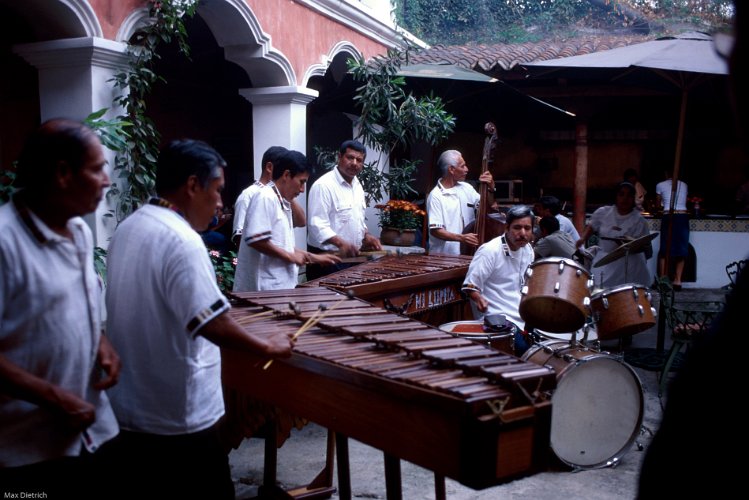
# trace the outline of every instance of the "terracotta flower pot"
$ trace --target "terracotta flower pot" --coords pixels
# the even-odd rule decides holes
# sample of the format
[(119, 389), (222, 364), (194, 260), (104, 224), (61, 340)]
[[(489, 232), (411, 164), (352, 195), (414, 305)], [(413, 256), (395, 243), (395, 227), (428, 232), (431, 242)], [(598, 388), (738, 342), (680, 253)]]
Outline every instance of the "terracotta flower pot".
[(416, 230), (412, 229), (401, 230), (401, 229), (387, 227), (382, 229), (380, 237), (381, 243), (383, 244), (395, 246), (413, 246), (416, 238)]

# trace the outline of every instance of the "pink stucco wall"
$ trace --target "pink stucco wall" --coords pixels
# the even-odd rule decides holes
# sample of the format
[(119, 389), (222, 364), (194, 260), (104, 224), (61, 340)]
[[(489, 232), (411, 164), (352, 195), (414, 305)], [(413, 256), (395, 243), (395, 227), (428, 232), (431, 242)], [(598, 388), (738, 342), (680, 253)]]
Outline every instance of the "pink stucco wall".
[[(271, 36), (272, 46), (284, 54), (294, 69), (299, 79), (312, 64), (319, 64), (323, 55), (327, 55), (336, 44), (342, 41), (349, 42), (367, 57), (386, 52), (385, 46), (337, 22), (291, 0), (246, 0), (248, 5), (258, 20), (263, 31)], [(100, 22), (105, 38), (114, 39), (121, 24), (128, 15), (136, 8), (146, 4), (146, 0), (89, 0)]]

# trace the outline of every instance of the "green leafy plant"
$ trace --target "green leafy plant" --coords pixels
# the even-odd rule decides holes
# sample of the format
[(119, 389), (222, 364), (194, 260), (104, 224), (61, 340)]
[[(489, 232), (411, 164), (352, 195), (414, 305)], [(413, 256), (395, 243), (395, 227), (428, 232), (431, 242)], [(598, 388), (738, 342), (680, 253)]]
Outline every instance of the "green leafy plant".
[(10, 200), (10, 198), (15, 190), (14, 184), (16, 176), (15, 169), (15, 163), (14, 161), (10, 169), (6, 170), (4, 169), (0, 169), (0, 206)]
[(232, 251), (222, 253), (216, 250), (209, 250), (209, 256), (215, 271), (218, 286), (222, 292), (232, 291), (237, 262), (237, 254)]
[(417, 169), (418, 163), (394, 160), (397, 150), (404, 150), (417, 141), (424, 141), (434, 146), (443, 140), (454, 130), (455, 118), (445, 110), (441, 98), (434, 96), (415, 96), (405, 88), (405, 79), (398, 75), (402, 64), (407, 64), (410, 48), (404, 49), (389, 49), (386, 55), (375, 58), (368, 62), (361, 58), (348, 59), (348, 70), (359, 85), (355, 92), (354, 101), (360, 109), (359, 124), (361, 141), (387, 155), (391, 160), (388, 174), (384, 172), (386, 165), (381, 165), (382, 161), (375, 161), (367, 165), (359, 177), (366, 194), (368, 203), (381, 200), (386, 189), (391, 196), (399, 199), (415, 192), (410, 184)]
[(114, 182), (107, 195), (111, 199), (115, 199), (117, 220), (121, 220), (140, 206), (154, 192), (156, 163), (160, 141), (160, 136), (153, 122), (146, 114), (146, 98), (156, 82), (165, 81), (153, 71), (153, 64), (159, 57), (157, 49), (160, 44), (174, 41), (178, 44), (180, 52), (189, 57), (189, 48), (184, 20), (184, 16), (193, 17), (197, 8), (198, 0), (149, 0), (149, 11), (151, 22), (137, 30), (128, 45), (130, 64), (128, 69), (115, 75), (113, 79), (114, 85), (123, 92), (114, 101), (126, 111), (118, 120), (126, 126), (127, 133), (124, 147), (117, 156), (115, 166), (118, 181)]

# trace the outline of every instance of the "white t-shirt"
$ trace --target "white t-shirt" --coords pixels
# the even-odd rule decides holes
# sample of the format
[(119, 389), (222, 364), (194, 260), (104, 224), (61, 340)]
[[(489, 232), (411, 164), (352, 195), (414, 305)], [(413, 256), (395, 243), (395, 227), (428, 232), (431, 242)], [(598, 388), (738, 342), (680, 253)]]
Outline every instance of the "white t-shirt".
[(252, 198), (263, 186), (259, 181), (256, 181), (241, 192), (236, 201), (234, 206), (233, 225), (233, 229), (232, 236), (241, 235), (245, 223), (245, 219), (248, 207)]
[(570, 235), (575, 242), (579, 240), (580, 236), (573, 223), (565, 216), (561, 214), (558, 214), (554, 217), (559, 221), (560, 229), (563, 232)]
[(82, 433), (68, 431), (60, 423), (60, 418), (34, 404), (0, 395), (0, 467), (15, 467), (67, 456), (78, 456), (83, 445), (92, 452), (119, 432), (106, 392), (92, 389), (97, 376), (95, 368), (101, 332), (101, 287), (93, 265), (93, 242), (90, 230), (80, 217), (69, 219), (67, 226), (73, 236), (72, 240), (56, 234), (30, 211), (14, 201), (0, 206), (0, 350), (3, 357), (23, 369), (79, 396), (95, 406), (96, 422)]
[(504, 241), (504, 234), (480, 246), (473, 257), (463, 285), (463, 291), (478, 290), (489, 304), (486, 314), (503, 314), (512, 322), (523, 330), (525, 325), (519, 313), (519, 307), (524, 276), (526, 270), (533, 260), (533, 250), (528, 243), (513, 252)]
[(364, 191), (359, 181), (355, 176), (351, 185), (342, 177), (337, 166), (329, 172), (320, 177), (310, 188), (308, 199), (308, 244), (315, 247), (326, 250), (338, 250), (335, 245), (322, 243), (337, 235), (347, 242), (354, 244), (357, 248), (361, 246), (366, 232), (365, 210), (366, 206)]
[[(656, 184), (656, 194), (661, 197), (663, 204), (664, 213), (670, 210), (672, 184), (672, 180), (669, 179)], [(686, 203), (687, 199), (688, 189), (687, 185), (682, 181), (677, 181), (677, 186), (674, 209), (675, 210), (687, 211)]]
[(431, 234), (431, 229), (442, 228), (452, 233), (461, 234), (466, 226), (475, 220), (475, 204), (481, 199), (477, 191), (469, 184), (465, 182), (459, 182), (451, 188), (445, 188), (439, 179), (436, 185), (427, 198), (427, 209), (429, 220), (429, 250), (433, 253), (443, 253), (456, 255), (460, 254), (460, 242), (443, 240)]
[(273, 256), (262, 253), (250, 246), (253, 243), (269, 239), (272, 244), (290, 252), (294, 252), (295, 244), (292, 222), (291, 204), (282, 198), (275, 185), (259, 190), (250, 203), (240, 246), (233, 290), (237, 292), (288, 289), (295, 288), (298, 282), (298, 266)]
[(122, 429), (165, 435), (193, 433), (208, 428), (224, 414), (221, 378), (221, 363), (219, 347), (197, 334), (203, 325), (229, 309), (229, 304), (217, 286), (215, 274), (202, 239), (176, 211), (150, 204), (142, 207), (122, 222), (115, 232), (108, 251), (107, 333), (122, 359), (122, 370), (119, 383), (108, 391), (118, 420)]

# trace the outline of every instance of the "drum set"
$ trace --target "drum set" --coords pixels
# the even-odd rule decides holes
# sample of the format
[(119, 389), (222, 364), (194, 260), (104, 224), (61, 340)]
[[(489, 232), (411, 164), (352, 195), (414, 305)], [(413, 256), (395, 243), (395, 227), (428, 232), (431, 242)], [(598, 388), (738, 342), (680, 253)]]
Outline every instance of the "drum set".
[[(601, 290), (594, 290), (592, 276), (585, 268), (573, 260), (564, 258), (547, 258), (533, 262), (526, 270), (519, 311), (532, 338), (532, 345), (522, 356), (523, 360), (552, 368), (557, 374), (557, 387), (551, 395), (552, 409), (550, 442), (552, 450), (562, 462), (577, 469), (591, 469), (615, 465), (631, 447), (640, 431), (644, 410), (644, 397), (641, 383), (635, 371), (619, 356), (601, 350), (599, 342), (619, 339), (647, 330), (655, 325), (655, 310), (651, 305), (651, 295), (647, 287), (632, 283)], [(447, 323), (439, 328), (485, 343), (494, 348), (514, 354), (512, 340), (514, 332), (491, 332), (479, 321)]]

